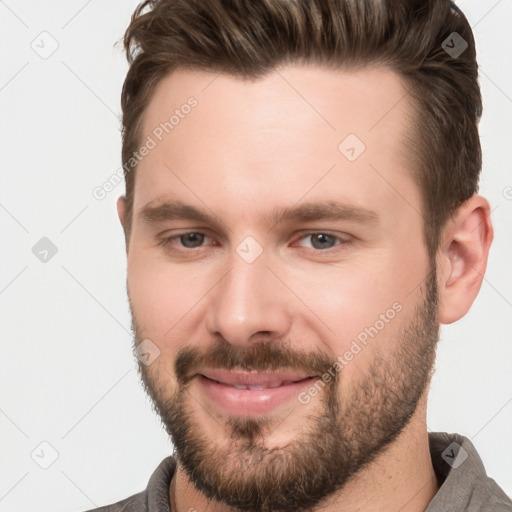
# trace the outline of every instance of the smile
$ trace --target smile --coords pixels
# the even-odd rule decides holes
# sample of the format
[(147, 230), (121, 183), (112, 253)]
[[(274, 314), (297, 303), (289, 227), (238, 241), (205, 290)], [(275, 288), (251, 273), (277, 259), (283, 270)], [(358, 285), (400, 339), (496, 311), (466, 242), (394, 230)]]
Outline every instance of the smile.
[(286, 372), (273, 373), (244, 372), (220, 370), (204, 370), (196, 376), (200, 391), (205, 397), (209, 404), (213, 404), (215, 408), (225, 414), (232, 415), (254, 416), (270, 413), (279, 406), (297, 399), (298, 395), (316, 377), (303, 374)]

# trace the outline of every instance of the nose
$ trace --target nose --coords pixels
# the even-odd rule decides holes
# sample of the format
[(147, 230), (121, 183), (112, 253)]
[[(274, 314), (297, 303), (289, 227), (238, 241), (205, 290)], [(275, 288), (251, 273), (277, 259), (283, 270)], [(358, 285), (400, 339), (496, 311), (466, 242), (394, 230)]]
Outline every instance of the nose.
[(206, 317), (206, 326), (209, 332), (216, 337), (221, 336), (226, 341), (234, 345), (246, 346), (257, 341), (257, 339), (266, 340), (284, 337), (289, 333), (292, 319), (292, 298), (290, 293), (276, 275), (275, 269), (269, 270), (268, 261), (264, 254), (252, 263), (247, 263), (236, 252), (230, 260), (230, 270), (209, 295), (210, 300)]

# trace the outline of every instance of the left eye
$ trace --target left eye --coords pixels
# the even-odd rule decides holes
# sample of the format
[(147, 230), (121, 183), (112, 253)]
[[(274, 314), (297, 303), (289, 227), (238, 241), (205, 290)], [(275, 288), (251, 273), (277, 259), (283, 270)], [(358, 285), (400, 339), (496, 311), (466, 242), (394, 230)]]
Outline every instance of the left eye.
[[(204, 244), (206, 239), (209, 239), (209, 237), (203, 233), (199, 232), (187, 232), (180, 234), (163, 238), (159, 241), (159, 245), (167, 247), (173, 250), (180, 250), (175, 248), (176, 242), (181, 247), (187, 249), (191, 249), (200, 248)], [(212, 245), (216, 245), (215, 243)]]
[(336, 242), (340, 240), (340, 238), (330, 234), (319, 232), (317, 233), (310, 233), (301, 238), (301, 240), (310, 240), (310, 245), (306, 245), (306, 247), (310, 247), (314, 249), (323, 250), (331, 248), (336, 245)]
[(203, 244), (206, 237), (204, 234), (200, 233), (193, 232), (189, 232), (178, 236), (181, 243), (184, 247), (190, 248), (194, 248), (199, 247)]

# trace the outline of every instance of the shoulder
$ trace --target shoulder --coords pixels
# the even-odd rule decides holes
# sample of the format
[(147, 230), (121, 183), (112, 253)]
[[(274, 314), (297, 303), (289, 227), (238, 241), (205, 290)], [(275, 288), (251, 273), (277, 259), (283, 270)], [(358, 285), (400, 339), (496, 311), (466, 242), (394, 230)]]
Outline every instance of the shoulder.
[(467, 438), (459, 434), (439, 432), (435, 433), (431, 432), (429, 436), (430, 449), (433, 467), (440, 484), (440, 488), (427, 509), (428, 512), (438, 512), (449, 510), (464, 510), (470, 512), (512, 512), (512, 501), (494, 480), (487, 475), (482, 461), (473, 443)]
[(485, 478), (475, 484), (473, 493), (468, 510), (477, 512), (512, 512), (512, 502), (510, 499), (501, 488), (493, 479), (486, 476)]
[(147, 491), (143, 491), (139, 493), (113, 504), (108, 505), (86, 511), (87, 512), (147, 512), (147, 506), (146, 508), (147, 498)]
[(154, 471), (150, 478), (146, 489), (132, 496), (115, 503), (86, 511), (87, 512), (170, 512), (169, 488), (171, 480), (175, 470), (176, 462), (172, 455), (163, 460)]

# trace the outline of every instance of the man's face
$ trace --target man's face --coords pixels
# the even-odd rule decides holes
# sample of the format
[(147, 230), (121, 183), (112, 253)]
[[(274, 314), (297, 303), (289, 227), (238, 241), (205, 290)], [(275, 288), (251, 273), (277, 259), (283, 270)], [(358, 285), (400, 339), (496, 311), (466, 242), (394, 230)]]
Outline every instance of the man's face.
[[(435, 280), (423, 241), (420, 193), (404, 150), (406, 136), (411, 128), (411, 107), (400, 79), (389, 70), (332, 71), (323, 68), (290, 66), (253, 81), (205, 72), (177, 71), (160, 82), (145, 113), (141, 142), (150, 148), (137, 170), (128, 258), (128, 289), (137, 344), (156, 345), (161, 354), (149, 365), (139, 364), (145, 384), (174, 442), (178, 461), (196, 487), (208, 497), (245, 510), (298, 510), (335, 491), (394, 440), (414, 414), (430, 375), (438, 329)], [(162, 125), (175, 113), (172, 125)]]

